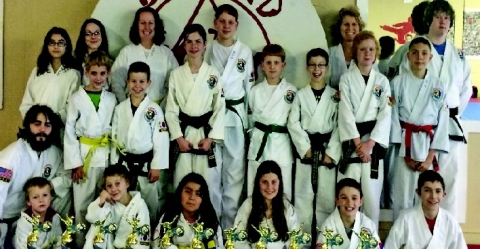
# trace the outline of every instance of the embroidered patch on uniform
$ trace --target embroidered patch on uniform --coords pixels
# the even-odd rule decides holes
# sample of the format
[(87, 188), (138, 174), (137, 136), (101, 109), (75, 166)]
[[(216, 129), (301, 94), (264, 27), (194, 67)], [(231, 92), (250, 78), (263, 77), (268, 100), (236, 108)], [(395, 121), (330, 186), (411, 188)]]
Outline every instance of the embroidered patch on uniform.
[(393, 106), (395, 103), (395, 97), (393, 96), (388, 96), (388, 104), (389, 106)]
[(9, 183), (11, 180), (13, 176), (13, 174), (11, 170), (6, 168), (0, 167), (0, 182), (2, 182)]
[(255, 74), (253, 70), (250, 74), (249, 82), (254, 82), (255, 80)]
[(145, 114), (145, 119), (147, 122), (151, 122), (154, 118), (156, 115), (156, 111), (153, 107), (149, 107)]
[(340, 99), (340, 91), (336, 91), (332, 96), (331, 98), (333, 102), (338, 103), (339, 103)]
[(209, 88), (212, 89), (215, 87), (218, 81), (217, 76), (213, 75), (210, 75), (209, 79), (207, 81)]
[(437, 88), (434, 88), (432, 94), (433, 99), (435, 100), (439, 100), (442, 96), (442, 94), (443, 94), (441, 89)]
[(150, 244), (150, 239), (149, 232), (148, 232), (146, 233), (145, 233), (139, 236), (140, 237), (139, 240), (139, 244), (145, 246), (149, 246)]
[(458, 49), (458, 54), (460, 58), (460, 59), (464, 60), (465, 56), (465, 53), (463, 49)]
[(373, 94), (375, 97), (380, 98), (382, 95), (383, 91), (383, 87), (380, 85), (375, 85), (373, 90)]
[(168, 131), (167, 125), (165, 121), (163, 120), (161, 121), (159, 121), (159, 132), (164, 132)]
[(242, 59), (238, 59), (237, 64), (237, 68), (238, 72), (243, 73), (245, 70), (246, 61)]
[(291, 104), (293, 101), (296, 93), (292, 90), (288, 90), (285, 95), (284, 98), (287, 103)]
[(52, 167), (50, 164), (46, 164), (48, 165), (45, 165), (43, 175), (43, 177), (47, 178), (51, 175)]
[(224, 89), (222, 87), (221, 92), (221, 96), (223, 99), (225, 95), (224, 94)]

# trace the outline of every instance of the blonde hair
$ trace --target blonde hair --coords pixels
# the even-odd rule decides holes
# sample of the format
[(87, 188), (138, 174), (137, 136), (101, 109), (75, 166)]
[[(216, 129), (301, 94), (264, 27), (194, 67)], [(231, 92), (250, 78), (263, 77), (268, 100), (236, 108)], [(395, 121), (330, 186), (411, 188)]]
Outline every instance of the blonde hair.
[(364, 30), (366, 31), (362, 31), (355, 36), (353, 41), (352, 50), (352, 58), (354, 59), (355, 63), (358, 63), (357, 58), (358, 47), (362, 41), (368, 40), (370, 39), (374, 41), (376, 50), (375, 53), (375, 58), (378, 59), (380, 54), (380, 48), (378, 40), (375, 37), (373, 32)]
[(340, 30), (345, 16), (351, 16), (355, 18), (359, 26), (359, 31), (361, 31), (365, 28), (365, 24), (362, 19), (359, 11), (357, 7), (353, 5), (349, 5), (339, 10), (337, 18), (336, 21), (331, 27), (330, 31), (333, 45), (337, 45), (341, 43), (343, 39)]
[(109, 73), (112, 65), (112, 61), (108, 55), (103, 51), (94, 51), (88, 55), (85, 61), (85, 71), (89, 71), (92, 66), (105, 66)]

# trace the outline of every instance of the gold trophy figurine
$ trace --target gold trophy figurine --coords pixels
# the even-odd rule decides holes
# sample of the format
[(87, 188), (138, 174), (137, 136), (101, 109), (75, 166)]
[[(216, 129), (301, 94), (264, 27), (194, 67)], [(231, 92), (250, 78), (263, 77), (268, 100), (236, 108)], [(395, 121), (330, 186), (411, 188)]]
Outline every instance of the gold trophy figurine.
[(104, 235), (109, 233), (110, 234), (115, 234), (115, 233), (117, 229), (117, 225), (113, 223), (109, 224), (105, 226), (105, 222), (109, 216), (110, 214), (109, 212), (103, 219), (95, 221), (93, 224), (95, 228), (96, 233), (93, 241), (94, 247), (95, 248), (97, 248), (96, 244), (105, 242), (104, 241)]
[(48, 221), (43, 223), (40, 222), (40, 216), (38, 215), (33, 215), (32, 219), (28, 219), (28, 221), (32, 226), (32, 232), (29, 233), (27, 237), (27, 248), (30, 249), (35, 249), (34, 244), (39, 240), (38, 236), (40, 232), (49, 232), (52, 226), (51, 222)]
[(204, 230), (203, 226), (204, 224), (203, 222), (199, 223), (195, 222), (194, 224), (190, 224), (190, 226), (194, 231), (194, 237), (191, 244), (191, 248), (194, 249), (202, 249), (202, 241), (209, 238), (214, 234), (213, 229), (209, 228), (205, 230)]
[(304, 245), (310, 242), (311, 240), (311, 235), (307, 233), (302, 233), (301, 228), (302, 226), (303, 228), (303, 223), (302, 223), (299, 228), (288, 232), (287, 233), (289, 236), (290, 242), (289, 249), (299, 249), (300, 244), (301, 245)]
[(371, 231), (367, 228), (363, 227), (360, 232), (360, 234), (358, 234), (354, 232), (360, 239), (360, 242), (357, 248), (358, 249), (373, 249), (378, 248), (379, 244), (379, 243), (376, 238), (372, 235)]
[(127, 219), (126, 218), (127, 223), (132, 227), (132, 233), (130, 233), (127, 237), (126, 242), (126, 246), (127, 248), (131, 248), (131, 246), (137, 244), (138, 242), (137, 237), (140, 235), (145, 236), (143, 235), (147, 235), (151, 232), (150, 231), (149, 225), (144, 224), (146, 225), (139, 226), (140, 219), (136, 217), (131, 220)]
[(161, 248), (165, 249), (171, 245), (171, 238), (175, 236), (179, 236), (177, 237), (183, 236), (184, 232), (184, 231), (183, 227), (179, 226), (175, 228), (172, 228), (172, 224), (178, 219), (178, 215), (174, 217), (174, 219), (170, 222), (165, 222), (161, 223), (162, 229), (163, 227), (163, 232), (164, 236), (162, 237), (160, 245), (161, 245)]
[(267, 243), (276, 241), (278, 237), (278, 235), (276, 232), (269, 230), (271, 229), (267, 226), (260, 226), (260, 228), (259, 229), (252, 225), (252, 226), (260, 235), (259, 241), (255, 244), (256, 249), (266, 249), (267, 247), (266, 245)]
[(236, 233), (235, 232), (237, 228), (241, 221), (238, 224), (231, 228), (227, 229), (224, 230), (224, 234), (226, 235), (226, 239), (225, 248), (228, 249), (235, 249), (234, 244), (233, 242), (238, 241), (242, 241), (246, 239), (247, 238), (247, 234), (246, 231), (242, 230)]
[(68, 249), (67, 244), (73, 241), (72, 236), (74, 233), (85, 230), (85, 225), (81, 223), (79, 223), (75, 225), (73, 222), (74, 217), (72, 216), (68, 216), (68, 214), (64, 220), (59, 214), (57, 214), (62, 222), (66, 225), (66, 230), (62, 233), (61, 240), (62, 249)]
[(342, 245), (344, 241), (341, 235), (339, 234), (333, 234), (333, 229), (326, 228), (325, 231), (321, 231), (317, 226), (317, 231), (325, 237), (325, 242), (322, 246), (321, 249), (332, 249), (334, 245), (335, 246), (339, 246)]

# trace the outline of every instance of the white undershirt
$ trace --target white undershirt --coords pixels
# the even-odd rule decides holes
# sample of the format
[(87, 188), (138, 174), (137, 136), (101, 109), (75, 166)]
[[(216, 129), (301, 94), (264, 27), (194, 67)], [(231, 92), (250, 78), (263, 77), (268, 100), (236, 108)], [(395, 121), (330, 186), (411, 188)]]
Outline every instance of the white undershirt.
[(192, 74), (193, 78), (194, 82), (195, 81), (198, 75), (198, 73), (194, 73), (196, 74)]
[(218, 52), (218, 59), (222, 64), (225, 67), (228, 61), (228, 59), (233, 49), (234, 45), (233, 43), (230, 47), (226, 47), (218, 43), (215, 44), (215, 45)]

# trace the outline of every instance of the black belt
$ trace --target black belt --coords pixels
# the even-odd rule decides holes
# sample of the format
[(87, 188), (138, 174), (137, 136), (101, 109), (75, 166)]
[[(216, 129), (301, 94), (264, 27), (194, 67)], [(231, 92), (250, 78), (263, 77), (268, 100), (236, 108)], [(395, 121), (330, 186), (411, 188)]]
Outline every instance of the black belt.
[[(151, 150), (143, 154), (138, 154), (128, 153), (128, 151), (125, 155), (121, 154), (119, 160), (119, 164), (123, 164), (125, 161), (127, 164), (127, 166), (131, 174), (132, 182), (130, 185), (131, 189), (135, 190), (137, 185), (137, 177), (139, 176), (144, 177), (148, 177), (148, 172), (151, 168), (151, 162), (153, 159), (153, 150)], [(142, 171), (145, 164), (147, 164), (147, 172)]]
[(288, 130), (286, 126), (272, 125), (266, 125), (262, 123), (258, 122), (254, 122), (254, 127), (264, 132), (264, 135), (258, 152), (255, 161), (258, 161), (262, 155), (265, 148), (269, 133), (288, 133)]
[(449, 117), (456, 123), (460, 130), (461, 130), (462, 134), (461, 136), (457, 135), (449, 135), (449, 139), (455, 141), (462, 142), (466, 144), (467, 142), (466, 138), (465, 138), (463, 129), (457, 117), (458, 113), (458, 107), (454, 108), (450, 108), (449, 111)]
[[(339, 163), (339, 173), (345, 174), (348, 165), (354, 163), (362, 163), (361, 159), (357, 157), (355, 158), (351, 158), (352, 154), (355, 153), (356, 148), (353, 140), (349, 140), (342, 143), (342, 148), (343, 154), (341, 159)], [(371, 156), (371, 170), (370, 177), (373, 179), (378, 179), (378, 175), (379, 163), (380, 160), (384, 159), (385, 155), (385, 149), (376, 142), (373, 148)], [(360, 123), (356, 123), (357, 129), (360, 135), (360, 139), (365, 135), (371, 133), (376, 124), (376, 120), (369, 121)]]
[[(182, 112), (179, 113), (180, 127), (183, 134), (185, 134), (186, 127), (190, 126), (196, 129), (204, 128), (204, 135), (206, 139), (211, 129), (210, 125), (208, 123), (213, 114), (212, 110), (200, 116), (190, 116)], [(193, 148), (186, 152), (181, 152), (178, 144), (175, 140), (171, 142), (170, 159), (171, 157), (170, 164), (170, 168), (174, 169), (180, 153), (189, 153), (197, 155), (204, 155), (208, 157), (208, 161), (209, 167), (216, 167), (215, 157), (213, 149), (215, 144), (213, 142), (208, 151), (198, 150)]]

